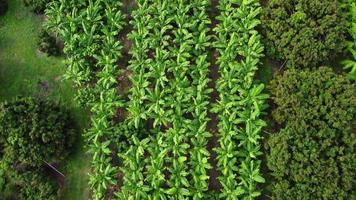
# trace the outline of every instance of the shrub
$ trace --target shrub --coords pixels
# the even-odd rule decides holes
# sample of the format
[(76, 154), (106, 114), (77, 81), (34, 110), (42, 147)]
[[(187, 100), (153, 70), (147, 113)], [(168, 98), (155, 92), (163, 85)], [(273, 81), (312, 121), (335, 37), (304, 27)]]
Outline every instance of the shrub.
[(8, 5), (7, 0), (0, 0), (0, 16), (4, 15), (6, 12), (8, 8)]
[(43, 14), (45, 9), (46, 9), (46, 5), (52, 1), (54, 0), (23, 0), (25, 5), (28, 7), (30, 7), (32, 11), (36, 13), (37, 14)]
[(265, 36), (268, 53), (273, 55), (278, 59), (287, 60), (287, 66), (304, 67), (315, 67), (324, 61), (328, 61), (334, 57), (337, 53), (341, 52), (345, 44), (346, 21), (341, 15), (338, 0), (270, 0), (263, 12), (262, 19), (262, 23), (263, 31)]
[(10, 163), (15, 163), (24, 166), (41, 166), (45, 161), (50, 162), (62, 159), (66, 156), (73, 142), (73, 130), (70, 128), (71, 126), (68, 114), (60, 109), (58, 106), (53, 103), (47, 101), (34, 99), (35, 98), (18, 98), (9, 102), (5, 102), (0, 105), (0, 137), (6, 138), (2, 145), (0, 144), (4, 149), (3, 160), (6, 160)]
[(38, 200), (42, 199), (51, 200), (56, 200), (58, 188), (58, 184), (57, 184), (50, 179), (43, 171), (39, 170), (32, 170), (30, 171), (24, 172), (16, 174), (14, 178), (17, 182), (19, 187), (20, 187), (20, 199), (29, 200)]
[(277, 107), (273, 112), (273, 117), (283, 128), (277, 133), (271, 135), (267, 141), (267, 164), (275, 180), (273, 187), (273, 196), (277, 199), (355, 199), (355, 193), (353, 189), (353, 181), (355, 177), (356, 162), (354, 149), (356, 140), (355, 133), (352, 129), (355, 115), (356, 96), (356, 85), (351, 83), (345, 76), (335, 74), (331, 69), (323, 67), (317, 70), (300, 70), (294, 69), (288, 70), (282, 75), (275, 78), (271, 83), (270, 88), (273, 100)]
[(56, 37), (55, 37), (51, 35), (45, 30), (43, 30), (39, 36), (38, 45), (38, 47), (40, 51), (47, 54), (51, 56), (59, 56), (62, 52), (62, 51), (57, 44), (57, 42)]

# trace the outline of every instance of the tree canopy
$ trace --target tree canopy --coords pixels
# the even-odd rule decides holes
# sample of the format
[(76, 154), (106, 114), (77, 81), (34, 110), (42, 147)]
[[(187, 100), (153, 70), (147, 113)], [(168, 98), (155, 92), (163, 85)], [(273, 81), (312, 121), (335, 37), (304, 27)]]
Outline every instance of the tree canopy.
[(287, 70), (284, 74), (277, 77), (272, 81), (270, 87), (273, 100), (277, 107), (273, 112), (273, 117), (283, 128), (269, 137), (267, 141), (267, 163), (275, 180), (273, 187), (273, 194), (276, 199), (309, 199), (354, 199), (353, 180), (355, 176), (356, 162), (356, 157), (354, 152), (355, 142), (354, 120), (356, 112), (356, 85), (350, 82), (346, 76), (336, 74), (329, 68), (323, 67), (317, 70), (301, 70), (293, 69)]
[(3, 158), (11, 163), (17, 163), (21, 165), (37, 166), (42, 165), (44, 161), (50, 162), (64, 158), (67, 154), (73, 142), (73, 133), (69, 116), (66, 112), (62, 110), (55, 104), (48, 101), (31, 98), (16, 98), (15, 100), (2, 103), (0, 106), (0, 131), (1, 139), (0, 141), (3, 153)]
[(279, 59), (287, 62), (287, 66), (291, 66), (300, 68), (309, 67), (317, 67), (320, 63), (324, 63), (329, 61), (342, 51), (345, 44), (346, 22), (341, 13), (338, 0), (271, 0), (263, 11), (262, 20), (262, 24), (263, 30), (266, 40), (267, 49), (271, 55)]

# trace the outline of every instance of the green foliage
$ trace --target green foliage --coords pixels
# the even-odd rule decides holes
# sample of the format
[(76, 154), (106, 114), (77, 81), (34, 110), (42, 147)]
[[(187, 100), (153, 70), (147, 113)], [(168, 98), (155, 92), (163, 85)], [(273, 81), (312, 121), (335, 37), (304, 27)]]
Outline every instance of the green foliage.
[(300, 67), (300, 68), (309, 67), (315, 67), (319, 64), (333, 59), (344, 48), (346, 25), (344, 18), (342, 17), (338, 1), (334, 0), (270, 0), (261, 17), (262, 21), (263, 31), (266, 38), (267, 50), (272, 56), (287, 62), (287, 66)]
[[(197, 0), (193, 1), (175, 1), (169, 2), (162, 0), (150, 3), (145, 0), (136, 1), (139, 7), (132, 14), (133, 18), (131, 22), (134, 28), (133, 32), (129, 35), (129, 39), (134, 43), (131, 50), (132, 58), (129, 66), (132, 72), (130, 79), (133, 85), (130, 91), (130, 100), (128, 104), (129, 115), (127, 120), (130, 126), (140, 129), (142, 125), (151, 127), (147, 132), (151, 134), (150, 140), (138, 138), (128, 138), (135, 149), (141, 143), (135, 140), (139, 139), (147, 146), (145, 151), (140, 153), (149, 155), (147, 159), (142, 159), (136, 168), (130, 167), (137, 165), (131, 161), (140, 159), (132, 153), (121, 155), (125, 164), (123, 190), (117, 195), (124, 199), (143, 199), (147, 198), (164, 199), (168, 197), (176, 199), (184, 199), (190, 196), (194, 199), (202, 199), (208, 189), (208, 171), (211, 167), (208, 161), (210, 154), (206, 148), (210, 133), (206, 131), (208, 119), (207, 112), (210, 89), (208, 89), (208, 69), (209, 65), (207, 53), (211, 38), (208, 34), (210, 21), (207, 14), (208, 1)], [(188, 179), (188, 173), (192, 176), (191, 180)], [(154, 52), (152, 58), (149, 52)], [(170, 173), (169, 178), (164, 173)], [(142, 185), (140, 181), (145, 181)]]
[(117, 64), (121, 56), (121, 45), (117, 38), (119, 31), (123, 28), (125, 16), (120, 9), (123, 4), (119, 1), (108, 1), (104, 0), (92, 1), (83, 1), (59, 0), (49, 4), (46, 14), (48, 18), (47, 26), (64, 40), (64, 51), (68, 57), (67, 61), (68, 67), (66, 78), (71, 78), (79, 89), (79, 95), (77, 99), (82, 104), (89, 106), (92, 113), (91, 119), (92, 127), (85, 133), (89, 151), (93, 155), (92, 166), (92, 170), (89, 183), (93, 193), (93, 199), (103, 199), (109, 187), (116, 184), (117, 167), (112, 164), (112, 147), (115, 141), (111, 141), (113, 135), (118, 134), (113, 121), (116, 114), (116, 109), (124, 106), (122, 96), (117, 94), (117, 77), (120, 73)]
[(24, 4), (28, 7), (30, 7), (30, 9), (34, 12), (38, 14), (40, 14), (44, 13), (44, 12), (46, 8), (47, 4), (55, 0), (23, 0)]
[(11, 199), (11, 198), (14, 194), (14, 189), (15, 185), (11, 179), (9, 179), (9, 173), (13, 172), (10, 170), (9, 169), (8, 163), (2, 161), (2, 157), (0, 157), (0, 196), (4, 199), (6, 200)]
[[(73, 99), (76, 95), (71, 81), (62, 80), (62, 77), (65, 72), (66, 68), (63, 62), (65, 57), (51, 57), (39, 55), (37, 49), (37, 40), (45, 17), (33, 14), (25, 6), (22, 0), (7, 0), (9, 8), (5, 16), (0, 16), (0, 56), (1, 76), (0, 101), (9, 100), (19, 95), (32, 96), (44, 96), (50, 100), (57, 101), (68, 110), (76, 125), (76, 135), (79, 141), (75, 143), (74, 152), (69, 155), (65, 160), (65, 162), (61, 162), (59, 170), (66, 175), (66, 187), (61, 189), (61, 199), (66, 199), (87, 200), (88, 193), (84, 192), (88, 186), (88, 178), (87, 174), (88, 170), (89, 158), (82, 149), (83, 145), (79, 136), (82, 128), (86, 127), (88, 117), (88, 112), (78, 107)], [(21, 199), (17, 196), (13, 196), (20, 193), (20, 187), (9, 178), (5, 177), (5, 187), (0, 192), (0, 200)], [(72, 163), (82, 163), (78, 165), (72, 165)], [(0, 159), (0, 165), (4, 162)], [(11, 171), (8, 168), (7, 172)]]
[(17, 98), (11, 101), (2, 103), (0, 106), (0, 135), (5, 139), (1, 141), (4, 154), (4, 159), (11, 163), (16, 163), (21, 165), (38, 166), (42, 165), (44, 161), (51, 162), (51, 161), (63, 159), (68, 153), (73, 142), (73, 130), (70, 128), (71, 124), (68, 114), (60, 109), (58, 106), (51, 102), (30, 98)]
[(4, 15), (8, 9), (8, 5), (7, 0), (0, 0), (0, 16)]
[(7, 200), (13, 199), (14, 193), (15, 195), (18, 188), (15, 187), (17, 187), (13, 181), (11, 183), (9, 179), (5, 177), (1, 177), (2, 181), (3, 181), (2, 184), (3, 184), (2, 187), (0, 185), (0, 197), (1, 195), (2, 199)]
[(61, 54), (61, 50), (58, 45), (57, 42), (56, 37), (55, 37), (49, 33), (48, 32), (47, 30), (42, 30), (42, 31), (39, 36), (38, 43), (38, 47), (41, 52), (45, 53), (50, 56), (58, 56)]
[(347, 43), (346, 50), (351, 54), (351, 58), (343, 61), (342, 64), (344, 65), (344, 69), (345, 69), (349, 71), (349, 75), (351, 79), (356, 80), (356, 1), (354, 0), (342, 0), (342, 6), (344, 10), (345, 15), (348, 20), (348, 29), (349, 37)]
[(353, 187), (356, 167), (355, 142), (356, 142), (354, 126), (354, 122), (356, 111), (356, 85), (352, 83), (344, 76), (335, 74), (330, 68), (322, 67), (316, 70), (299, 70), (293, 69), (285, 71), (283, 75), (276, 77), (271, 83), (270, 87), (274, 102), (277, 107), (273, 112), (273, 116), (277, 123), (283, 126), (279, 132), (271, 135), (268, 139), (267, 144), (268, 153), (267, 158), (268, 166), (275, 180), (273, 187), (273, 196), (277, 199), (355, 199), (355, 192)]
[(260, 40), (260, 36), (256, 29), (260, 23), (259, 16), (261, 9), (259, 1), (253, 0), (240, 2), (232, 1), (219, 1), (219, 9), (221, 13), (217, 18), (219, 23), (214, 30), (217, 34), (215, 45), (219, 53), (218, 61), (220, 77), (217, 82), (217, 90), (219, 93), (219, 98), (213, 108), (213, 112), (218, 113), (219, 122), (218, 126), (219, 130), (219, 145), (215, 150), (217, 154), (217, 166), (221, 173), (219, 180), (222, 186), (220, 198), (232, 200), (241, 198), (246, 199), (253, 199), (261, 195), (257, 185), (265, 182), (260, 172), (260, 161), (258, 157), (262, 154), (260, 150), (260, 131), (266, 124), (261, 118), (265, 105), (265, 100), (269, 97), (263, 93), (264, 85), (254, 83), (254, 77), (263, 54), (263, 47)]
[(33, 200), (46, 199), (51, 200), (55, 200), (57, 199), (57, 195), (58, 185), (57, 185), (51, 181), (49, 177), (39, 170), (33, 170), (35, 171), (31, 171), (20, 173), (22, 174), (17, 174), (17, 180), (20, 187), (20, 199)]
[(222, 199), (232, 200), (241, 198), (246, 199), (253, 199), (261, 195), (257, 185), (265, 182), (260, 172), (260, 161), (258, 157), (263, 153), (260, 150), (261, 129), (267, 124), (260, 118), (266, 106), (265, 102), (269, 95), (263, 94), (264, 85), (254, 83), (254, 77), (262, 56), (264, 47), (261, 43), (260, 36), (256, 30), (258, 25), (260, 24), (259, 15), (261, 11), (261, 7), (258, 0), (240, 1), (224, 0), (226, 1), (219, 1), (219, 9), (221, 13), (217, 18), (220, 23), (215, 27), (216, 37), (215, 46), (219, 53), (218, 61), (220, 77), (217, 82), (217, 90), (219, 93), (219, 97), (212, 111), (218, 114), (219, 122), (218, 126), (219, 132), (219, 145), (215, 150), (217, 154), (217, 166), (221, 173), (219, 180), (222, 186), (220, 197)]
[[(134, 134), (131, 138), (132, 144), (129, 148), (125, 153), (120, 153), (119, 156), (124, 160), (123, 166), (120, 170), (124, 173), (122, 190), (120, 193), (116, 194), (119, 199), (147, 199), (148, 195), (147, 193), (150, 189), (144, 182), (144, 176), (143, 172), (145, 167), (145, 162), (144, 155), (145, 151), (148, 147), (148, 143), (150, 142), (149, 138), (144, 139), (140, 141)], [(156, 180), (159, 182), (160, 177), (156, 177)], [(161, 188), (156, 188), (159, 189)]]

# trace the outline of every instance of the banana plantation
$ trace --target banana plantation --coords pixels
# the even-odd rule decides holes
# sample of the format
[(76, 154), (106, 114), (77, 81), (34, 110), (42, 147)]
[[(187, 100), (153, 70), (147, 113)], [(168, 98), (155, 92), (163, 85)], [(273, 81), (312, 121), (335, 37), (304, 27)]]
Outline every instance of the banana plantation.
[[(46, 40), (62, 48), (55, 52), (62, 52), (66, 69), (63, 79), (71, 82), (76, 91), (73, 100), (79, 107), (88, 110), (88, 126), (81, 134), (86, 152), (90, 157), (86, 199), (149, 200), (178, 200), (327, 199), (354, 199), (356, 195), (353, 185), (356, 167), (355, 144), (356, 89), (354, 79), (355, 16), (356, 1), (352, 0), (191, 0), (61, 0), (25, 1), (36, 14), (45, 16), (43, 26), (48, 36), (56, 39), (41, 40), (41, 47), (47, 47)], [(0, 116), (0, 134), (9, 133)], [(30, 199), (30, 194), (21, 191), (20, 199)], [(53, 199), (70, 199), (64, 195), (54, 195)], [(0, 146), (6, 148), (7, 141), (0, 139)], [(41, 188), (42, 196), (32, 196), (33, 199), (46, 198)], [(59, 186), (58, 194), (62, 191), (65, 186)]]
[[(79, 88), (78, 99), (90, 107), (92, 114), (92, 126), (86, 133), (88, 147), (93, 157), (89, 184), (93, 192), (93, 199), (102, 199), (109, 194), (112, 198), (125, 199), (205, 199), (209, 198), (230, 199), (244, 198), (249, 199), (260, 196), (260, 190), (256, 185), (265, 181), (260, 172), (260, 131), (267, 124), (261, 119), (267, 97), (263, 92), (264, 85), (256, 83), (254, 76), (263, 55), (263, 46), (260, 41), (260, 34), (255, 30), (260, 21), (258, 17), (261, 11), (261, 7), (258, 1), (219, 1), (217, 23), (214, 28), (210, 16), (212, 2), (197, 0), (193, 1), (179, 0), (166, 1), (160, 0), (149, 1), (145, 0), (135, 1), (135, 9), (129, 14), (123, 14), (123, 3), (116, 1), (91, 1), (79, 3), (64, 0), (51, 4), (46, 13), (49, 17), (47, 25), (62, 37), (65, 43), (65, 51), (68, 57), (68, 77), (72, 78)], [(123, 41), (116, 38), (127, 25), (132, 29), (126, 36), (131, 45), (128, 50), (129, 60), (126, 66), (121, 66)], [(220, 78), (213, 80), (210, 76), (210, 68), (212, 64), (212, 51), (218, 52), (216, 63), (219, 69)], [(118, 85), (123, 84), (116, 78), (124, 75), (128, 75), (130, 86), (126, 91), (118, 91)], [(208, 144), (214, 134), (219, 143), (214, 147)], [(218, 124), (212, 128), (208, 127), (212, 117), (217, 118)], [(211, 99), (213, 90), (218, 91), (218, 97), (214, 105)], [(208, 184), (213, 181), (218, 182), (219, 187), (211, 189)], [(211, 177), (211, 171), (214, 167), (220, 173), (215, 177)], [(123, 110), (120, 116), (117, 110)], [(213, 81), (216, 87), (210, 86)], [(212, 160), (217, 163), (213, 167)]]

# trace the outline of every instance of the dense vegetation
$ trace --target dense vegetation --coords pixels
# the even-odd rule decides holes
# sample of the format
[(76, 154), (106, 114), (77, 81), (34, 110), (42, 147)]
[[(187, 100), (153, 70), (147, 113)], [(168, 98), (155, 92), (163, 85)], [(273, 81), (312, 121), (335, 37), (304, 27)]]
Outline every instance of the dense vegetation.
[(270, 55), (287, 62), (287, 66), (304, 68), (307, 67), (316, 67), (321, 63), (325, 63), (331, 60), (337, 56), (345, 46), (346, 22), (341, 12), (338, 0), (273, 0), (268, 2), (268, 6), (263, 10), (262, 21), (263, 31), (267, 41), (267, 47)]
[[(217, 17), (219, 23), (214, 30), (217, 35), (217, 40), (215, 44), (219, 54), (218, 60), (220, 77), (217, 82), (217, 90), (219, 93), (219, 98), (217, 103), (214, 107), (214, 111), (218, 113), (219, 122), (218, 126), (219, 130), (219, 142), (220, 146), (216, 148), (218, 164), (217, 165), (222, 174), (219, 178), (220, 182), (223, 187), (220, 198), (231, 200), (241, 198), (252, 199), (260, 195), (260, 193), (257, 188), (257, 184), (266, 182), (260, 173), (260, 161), (258, 156), (261, 155), (259, 141), (261, 139), (260, 132), (266, 124), (261, 118), (262, 111), (265, 107), (265, 100), (269, 97), (262, 92), (265, 85), (255, 84), (253, 79), (264, 50), (260, 40), (260, 36), (255, 29), (261, 23), (258, 19), (261, 9), (260, 5), (258, 1), (244, 1), (240, 4), (236, 4), (232, 2), (221, 1), (218, 7), (222, 14)], [(240, 7), (235, 9), (235, 5)]]
[(68, 114), (64, 112), (57, 106), (53, 103), (47, 101), (32, 99), (34, 98), (19, 98), (12, 101), (2, 103), (0, 106), (0, 127), (2, 152), (4, 153), (3, 159), (11, 163), (16, 163), (20, 165), (31, 166), (38, 166), (42, 165), (44, 161), (50, 162), (64, 158), (67, 154), (73, 142), (73, 132), (70, 127), (71, 126)]
[[(208, 113), (211, 90), (208, 85), (210, 81), (208, 75), (210, 64), (208, 48), (212, 43), (218, 52), (217, 62), (220, 76), (216, 83), (216, 89), (219, 95), (218, 99), (212, 110), (218, 115), (218, 144), (215, 149), (220, 186), (213, 196), (223, 199), (254, 198), (260, 195), (257, 183), (266, 182), (260, 173), (260, 131), (267, 124), (260, 119), (266, 106), (265, 101), (268, 96), (263, 93), (264, 85), (257, 84), (254, 77), (264, 49), (256, 28), (262, 22), (258, 19), (261, 8), (258, 1), (219, 1), (217, 23), (213, 31), (216, 37), (211, 37), (209, 26), (211, 22), (208, 16), (209, 1), (195, 1), (191, 4), (187, 1), (153, 1), (137, 0), (137, 8), (131, 12), (133, 31), (127, 36), (132, 43), (128, 71), (119, 71), (114, 63), (120, 61), (121, 47), (118, 40), (113, 46), (113, 39), (119, 35), (119, 31), (123, 28), (125, 17), (119, 10), (113, 10), (111, 6), (115, 5), (119, 8), (121, 4), (106, 4), (102, 1), (77, 4), (67, 0), (52, 4), (46, 15), (50, 16), (48, 26), (61, 35), (65, 43), (65, 51), (69, 57), (69, 68), (67, 76), (73, 78), (79, 87), (79, 100), (92, 108), (92, 127), (88, 132), (88, 143), (93, 156), (93, 170), (90, 183), (93, 190), (93, 199), (100, 199), (107, 195), (107, 191), (118, 190), (115, 197), (122, 199), (176, 198), (181, 199), (190, 197), (194, 199), (213, 198), (209, 192), (209, 172), (213, 167), (209, 161), (212, 155), (206, 147), (212, 135), (207, 128), (209, 120)], [(291, 1), (271, 1), (267, 8), (263, 20), (265, 32), (271, 34), (290, 34), (275, 37), (267, 34), (266, 41), (283, 42), (288, 46), (268, 46), (270, 50), (276, 48), (277, 58), (288, 59), (288, 67), (314, 67), (329, 60), (345, 47), (345, 21), (340, 12), (339, 4), (334, 1), (301, 1), (295, 6)], [(115, 77), (129, 74), (130, 89), (121, 88)], [(115, 188), (118, 183), (116, 177), (120, 172), (124, 175), (120, 189)], [(119, 169), (113, 158), (119, 149)], [(284, 31), (272, 30), (277, 25), (288, 29)], [(294, 13), (291, 19), (287, 19), (286, 9)], [(273, 14), (284, 13), (281, 18), (275, 18)], [(113, 110), (123, 109), (118, 117)], [(295, 39), (294, 43), (286, 40), (286, 38)], [(123, 90), (117, 92), (115, 86)], [(116, 129), (116, 136), (112, 136)]]
[(49, 163), (63, 160), (68, 154), (74, 139), (69, 116), (54, 103), (42, 100), (31, 98), (17, 98), (11, 101), (3, 102), (0, 106), (0, 143), (1, 157), (0, 173), (1, 177), (0, 192), (4, 189), (5, 185), (13, 184), (20, 187), (20, 193), (21, 199), (40, 199), (45, 198), (56, 199), (56, 188), (55, 184), (43, 171), (43, 166)]
[(356, 167), (354, 122), (356, 111), (356, 85), (348, 80), (345, 76), (337, 75), (330, 69), (322, 67), (317, 70), (289, 70), (274, 79), (270, 85), (273, 102), (278, 106), (273, 112), (274, 120), (283, 126), (278, 132), (271, 135), (267, 143), (268, 148), (267, 163), (275, 180), (273, 187), (273, 194), (276, 199), (320, 199), (354, 199), (356, 194), (353, 188)]
[[(46, 13), (46, 24), (37, 41), (39, 56), (60, 55), (63, 40), (67, 68), (66, 79), (70, 79), (78, 89), (76, 100), (78, 104), (90, 110), (90, 128), (86, 129), (84, 136), (88, 152), (92, 156), (89, 185), (92, 199), (146, 200), (185, 199), (219, 199), (226, 200), (267, 198), (270, 193), (272, 199), (351, 199), (356, 198), (353, 188), (355, 176), (355, 121), (356, 86), (353, 80), (355, 73), (355, 17), (356, 1), (350, 0), (268, 0), (263, 8), (258, 0), (130, 0), (126, 1), (108, 0), (85, 1), (67, 0), (23, 0), (37, 14)], [(9, 189), (19, 187), (18, 197), (22, 199), (57, 199), (58, 180), (54, 180), (46, 166), (67, 156), (73, 142), (72, 124), (67, 113), (54, 104), (46, 100), (42, 99), (22, 98), (0, 104), (0, 142), (2, 162), (0, 166), (0, 190), (8, 198)]]
[(1, 182), (0, 187), (0, 193), (1, 197), (5, 200), (17, 198), (22, 199), (36, 200), (41, 199), (46, 199), (53, 200), (57, 199), (58, 185), (45, 170), (38, 168), (27, 168), (23, 169), (6, 169), (6, 174), (1, 174), (0, 178)]
[(40, 14), (44, 12), (48, 3), (52, 2), (54, 0), (23, 0), (24, 4), (29, 7), (30, 7), (30, 9), (34, 12), (38, 14)]
[(46, 199), (51, 200), (55, 200), (57, 199), (58, 187), (57, 183), (54, 182), (49, 175), (50, 174), (46, 174), (43, 170), (39, 169), (34, 169), (36, 170), (31, 170), (20, 172), (15, 172), (13, 180), (16, 180), (17, 184), (20, 188), (20, 199), (33, 200)]
[[(132, 144), (127, 153), (120, 154), (125, 163), (122, 169), (124, 176), (122, 191), (118, 195), (119, 199), (173, 198), (182, 199), (192, 196), (193, 199), (200, 199), (205, 197), (208, 189), (208, 171), (211, 167), (208, 161), (210, 154), (206, 147), (208, 140), (211, 135), (207, 130), (207, 123), (209, 119), (207, 115), (207, 108), (210, 90), (208, 86), (208, 68), (210, 64), (207, 59), (207, 48), (212, 40), (208, 34), (210, 21), (207, 15), (207, 8), (210, 4), (206, 1), (195, 1), (191, 4), (187, 1), (158, 1), (148, 4), (144, 1), (137, 1), (138, 9), (133, 12), (133, 19), (131, 23), (134, 27), (134, 31), (128, 36), (133, 43), (131, 52), (132, 56), (130, 63), (130, 68), (133, 72), (131, 78), (133, 86), (130, 90), (128, 108), (129, 114), (127, 122), (129, 126), (134, 126), (139, 132), (131, 138)], [(140, 140), (140, 131), (143, 127), (150, 137)], [(152, 57), (149, 52), (155, 52)], [(146, 16), (151, 16), (148, 20)]]
[(123, 26), (123, 20), (124, 16), (120, 10), (121, 4), (119, 1), (112, 1), (101, 0), (93, 2), (91, 1), (79, 3), (72, 1), (53, 2), (46, 14), (50, 16), (47, 26), (63, 38), (65, 46), (64, 51), (68, 57), (68, 67), (67, 78), (71, 78), (79, 89), (78, 98), (78, 102), (83, 105), (89, 106), (92, 113), (91, 119), (92, 127), (87, 131), (86, 136), (89, 152), (93, 154), (92, 167), (89, 184), (93, 192), (93, 199), (102, 199), (109, 187), (117, 182), (116, 175), (118, 171), (117, 167), (113, 165), (111, 157), (114, 151), (108, 147), (115, 144), (113, 139), (116, 135), (121, 133), (116, 132), (116, 127), (113, 122), (116, 109), (123, 106), (122, 97), (118, 95), (116, 89), (117, 85), (116, 76), (120, 74), (117, 64), (121, 56), (121, 45), (115, 38)]
[[(169, 196), (177, 198), (185, 198), (191, 196), (195, 199), (208, 198), (207, 194), (209, 177), (207, 172), (212, 168), (208, 161), (211, 153), (205, 148), (211, 135), (207, 130), (209, 94), (212, 90), (208, 88), (208, 47), (212, 42), (208, 26), (211, 23), (207, 15), (208, 1), (196, 1), (192, 4), (186, 1), (173, 1), (169, 3), (162, 1), (137, 1), (138, 9), (132, 13), (134, 30), (129, 36), (132, 43), (130, 66), (131, 74), (130, 78), (132, 86), (129, 92), (128, 117), (125, 121), (121, 115), (121, 122), (114, 126), (111, 115), (115, 114), (113, 110), (122, 107), (120, 95), (113, 89), (118, 86), (113, 76), (121, 74), (113, 72), (116, 67), (112, 65), (119, 58), (120, 46), (113, 46), (109, 43), (102, 45), (102, 40), (109, 41), (117, 35), (124, 19), (118, 10), (112, 10), (112, 6), (98, 1), (94, 3), (74, 5), (69, 1), (52, 4), (47, 13), (50, 17), (48, 25), (63, 37), (65, 44), (65, 51), (70, 57), (68, 76), (73, 77), (80, 88), (80, 99), (92, 108), (93, 128), (88, 131), (90, 150), (94, 154), (93, 171), (90, 182), (96, 200), (102, 198), (109, 187), (113, 187), (116, 183), (115, 177), (118, 171), (112, 163), (110, 156), (115, 149), (110, 148), (114, 128), (120, 127), (120, 135), (132, 135), (125, 138), (131, 146), (119, 154), (123, 162), (121, 170), (124, 174), (123, 186), (117, 195), (119, 199), (165, 198)], [(260, 195), (256, 187), (256, 182), (265, 182), (259, 173), (260, 161), (256, 160), (259, 153), (259, 132), (264, 122), (258, 119), (266, 95), (260, 95), (264, 85), (256, 86), (252, 79), (263, 50), (262, 44), (253, 45), (260, 40), (257, 32), (252, 30), (259, 24), (257, 17), (261, 9), (256, 1), (237, 3), (231, 2), (221, 2), (220, 8), (229, 12), (238, 20), (248, 16), (250, 21), (248, 26), (241, 24), (225, 33), (224, 27), (228, 19), (223, 14), (220, 18), (222, 28), (215, 31), (223, 36), (229, 34), (226, 38), (219, 38), (215, 45), (221, 49), (221, 74), (225, 73), (224, 55), (229, 55), (235, 51), (246, 58), (242, 60), (236, 57), (231, 57), (227, 66), (233, 64), (235, 69), (228, 73), (237, 78), (246, 76), (248, 82), (232, 89), (231, 100), (242, 94), (246, 95), (238, 104), (245, 102), (246, 106), (256, 105), (251, 109), (245, 109), (243, 105), (236, 105), (246, 116), (239, 116), (235, 123), (227, 126), (237, 126), (230, 131), (226, 131), (221, 126), (221, 133), (235, 139), (233, 145), (241, 145), (247, 154), (238, 160), (239, 169), (225, 173), (226, 178), (241, 171), (240, 181), (241, 187), (233, 189), (234, 185), (225, 185), (220, 197), (233, 199), (242, 195), (253, 197)], [(228, 38), (237, 36), (240, 32), (248, 37), (238, 45), (233, 44), (234, 50), (228, 53), (223, 48), (229, 49)], [(225, 159), (237, 160), (229, 156), (224, 159), (224, 149), (217, 149), (220, 155), (221, 171)], [(237, 128), (238, 124), (246, 125), (246, 131)], [(74, 7), (79, 8), (78, 12), (68, 15)], [(98, 20), (81, 23), (89, 17)], [(232, 10), (232, 6), (241, 7), (236, 12)], [(219, 112), (222, 107), (217, 105), (214, 111)], [(230, 184), (225, 182), (222, 175), (220, 184)], [(83, 35), (72, 39), (72, 34)], [(227, 118), (232, 119), (237, 114), (233, 114)], [(92, 88), (93, 81), (98, 84)], [(248, 51), (241, 52), (246, 46)], [(98, 72), (92, 73), (101, 69), (104, 73)], [(106, 31), (100, 32), (100, 27)], [(171, 174), (166, 178), (165, 173)]]

